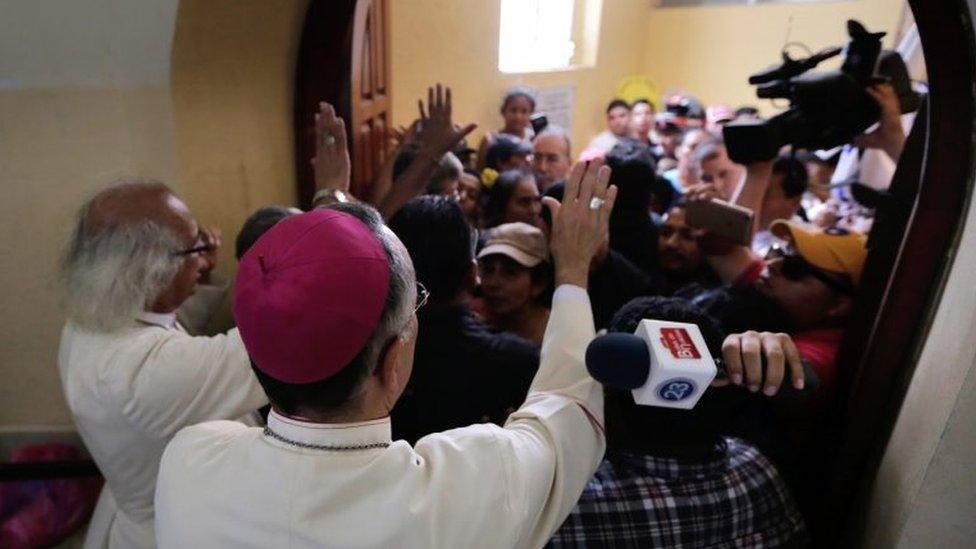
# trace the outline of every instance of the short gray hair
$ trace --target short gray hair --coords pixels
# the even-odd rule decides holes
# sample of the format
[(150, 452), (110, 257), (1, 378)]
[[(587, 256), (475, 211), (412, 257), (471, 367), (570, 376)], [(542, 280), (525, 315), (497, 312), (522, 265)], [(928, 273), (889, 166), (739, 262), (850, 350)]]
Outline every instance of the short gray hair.
[(368, 372), (373, 372), (377, 366), (379, 355), (392, 338), (398, 336), (405, 328), (414, 311), (414, 298), (416, 287), (416, 278), (412, 262), (408, 254), (393, 232), (384, 223), (379, 213), (371, 207), (363, 204), (347, 202), (330, 205), (325, 208), (343, 212), (352, 215), (364, 223), (377, 238), (388, 256), (390, 274), (387, 298), (379, 321), (373, 333), (360, 352), (359, 356), (365, 364)]
[(547, 136), (553, 136), (561, 138), (564, 140), (566, 148), (566, 155), (572, 160), (572, 153), (571, 140), (567, 131), (560, 126), (552, 125), (548, 125), (545, 129), (535, 136), (534, 140)]
[(165, 290), (179, 269), (183, 258), (172, 254), (182, 246), (178, 235), (169, 227), (150, 219), (105, 224), (97, 227), (91, 223), (90, 215), (93, 204), (107, 192), (142, 188), (167, 188), (161, 182), (140, 180), (120, 183), (90, 199), (79, 209), (76, 222), (61, 261), (61, 277), (65, 292), (63, 304), (68, 320), (85, 329), (100, 332), (112, 332), (127, 325)]

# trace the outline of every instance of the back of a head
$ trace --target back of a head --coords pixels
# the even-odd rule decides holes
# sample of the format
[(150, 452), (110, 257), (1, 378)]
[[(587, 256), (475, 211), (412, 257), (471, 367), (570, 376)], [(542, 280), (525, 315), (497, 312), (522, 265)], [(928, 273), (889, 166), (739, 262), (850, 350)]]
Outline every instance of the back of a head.
[(428, 195), (416, 198), (406, 203), (390, 220), (389, 225), (407, 249), (413, 262), (417, 280), (426, 286), (432, 303), (448, 303), (464, 291), (467, 278), (472, 268), (474, 238), (472, 229), (457, 202), (446, 197)]
[(635, 141), (625, 140), (615, 146), (605, 157), (605, 163), (611, 169), (610, 184), (617, 186), (618, 193), (613, 212), (615, 216), (622, 212), (641, 212), (646, 213), (656, 176), (654, 159), (649, 148)]
[[(707, 390), (694, 409), (686, 410), (642, 406), (636, 404), (630, 391), (605, 388), (608, 450), (627, 451), (665, 457), (687, 457), (707, 454), (722, 433), (727, 420), (728, 400), (711, 389)], [(633, 333), (642, 319), (654, 319), (694, 324), (698, 326), (710, 352), (715, 357), (720, 357), (724, 334), (718, 324), (702, 310), (684, 299), (660, 297), (642, 297), (628, 302), (612, 317), (608, 328), (609, 332)]]
[(491, 228), (503, 223), (507, 205), (520, 181), (525, 178), (532, 177), (529, 172), (518, 169), (512, 169), (502, 173), (493, 181), (488, 189), (482, 193), (483, 199), (483, 206), (482, 210), (485, 228)]
[(398, 152), (393, 164), (392, 177), (395, 182), (403, 174), (419, 153), (419, 145), (415, 144), (411, 144), (404, 147)]
[(508, 162), (512, 157), (520, 154), (525, 155), (531, 154), (532, 150), (526, 143), (519, 139), (509, 135), (500, 133), (494, 136), (485, 153), (485, 167), (498, 171), (500, 168), (501, 164)]
[(780, 155), (774, 161), (772, 168), (773, 175), (781, 175), (781, 184), (785, 198), (795, 198), (801, 196), (807, 189), (809, 176), (805, 166), (801, 161), (791, 156)]
[(283, 220), (269, 230), (242, 260), (235, 283), (234, 314), (256, 375), (271, 402), (281, 413), (306, 417), (339, 416), (359, 410), (362, 380), (376, 369), (385, 346), (405, 328), (413, 311), (412, 290), (415, 280), (410, 259), (374, 208), (356, 203), (343, 203), (321, 208)]
[(441, 157), (435, 170), (428, 180), (425, 190), (425, 194), (433, 194), (435, 195), (444, 193), (446, 183), (459, 178), (464, 168), (459, 159), (452, 152), (447, 152)]
[(301, 212), (284, 206), (273, 205), (260, 208), (247, 218), (235, 240), (235, 259), (240, 260), (244, 255), (262, 235), (281, 220)]
[(176, 253), (184, 246), (174, 228), (180, 221), (170, 205), (175, 196), (169, 188), (156, 180), (132, 180), (119, 183), (97, 194), (83, 205), (78, 212), (74, 229), (62, 258), (61, 275), (65, 290), (64, 305), (68, 320), (88, 330), (100, 332), (110, 332), (129, 324), (142, 311), (169, 285), (184, 259)]
[(700, 170), (703, 163), (716, 159), (725, 153), (725, 145), (724, 140), (720, 137), (712, 137), (698, 145), (694, 152), (693, 159), (693, 166)]

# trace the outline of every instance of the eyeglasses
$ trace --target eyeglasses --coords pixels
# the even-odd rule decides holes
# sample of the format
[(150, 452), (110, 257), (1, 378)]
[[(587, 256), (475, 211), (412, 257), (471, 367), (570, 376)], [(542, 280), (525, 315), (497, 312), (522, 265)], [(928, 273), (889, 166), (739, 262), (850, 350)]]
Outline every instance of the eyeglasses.
[(428, 300), (430, 296), (430, 292), (426, 289), (424, 285), (418, 281), (416, 284), (417, 288), (417, 298), (415, 307), (413, 312), (416, 313), (423, 307), (426, 305)]
[(774, 244), (766, 254), (766, 260), (780, 259), (780, 273), (789, 280), (798, 281), (811, 276), (816, 278), (831, 289), (844, 294), (852, 294), (854, 290), (853, 286), (850, 282), (838, 280), (827, 273), (806, 261), (803, 257), (787, 246)]
[(211, 244), (205, 244), (203, 245), (197, 246), (187, 249), (173, 252), (172, 254), (174, 257), (185, 256), (207, 252), (213, 251), (216, 248)]

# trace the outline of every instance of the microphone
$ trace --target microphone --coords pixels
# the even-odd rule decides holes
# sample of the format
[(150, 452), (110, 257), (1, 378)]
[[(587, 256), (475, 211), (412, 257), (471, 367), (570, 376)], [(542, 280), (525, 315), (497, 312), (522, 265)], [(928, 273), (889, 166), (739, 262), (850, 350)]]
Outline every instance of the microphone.
[(717, 374), (718, 368), (705, 343), (698, 326), (693, 324), (645, 319), (640, 322), (634, 334), (618, 333), (607, 334), (596, 338), (588, 345), (585, 358), (587, 369), (592, 377), (606, 386), (631, 391), (636, 404), (683, 409), (692, 409)]

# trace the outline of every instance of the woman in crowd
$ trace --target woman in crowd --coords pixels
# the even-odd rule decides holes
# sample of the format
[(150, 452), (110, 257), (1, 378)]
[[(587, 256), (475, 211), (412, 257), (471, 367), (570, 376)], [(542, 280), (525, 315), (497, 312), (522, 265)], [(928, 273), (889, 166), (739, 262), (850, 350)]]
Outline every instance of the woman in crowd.
[(539, 228), (523, 223), (509, 223), (498, 226), (492, 233), (484, 247), (478, 255), (479, 271), (484, 302), (484, 314), (489, 325), (496, 329), (511, 332), (540, 345), (548, 322), (553, 285), (553, 270), (550, 262), (546, 236)]
[(484, 195), (483, 218), (485, 228), (491, 228), (507, 223), (521, 222), (537, 227), (541, 227), (541, 200), (534, 177), (530, 172), (518, 170), (509, 170), (501, 174), (490, 183)]
[(498, 132), (510, 135), (525, 141), (529, 141), (533, 134), (531, 124), (531, 117), (536, 107), (536, 101), (531, 92), (524, 88), (512, 88), (504, 96), (500, 111), (504, 121), (504, 127)]
[(536, 104), (535, 98), (529, 90), (521, 87), (516, 87), (507, 91), (503, 98), (500, 111), (503, 118), (503, 126), (498, 132), (486, 134), (479, 145), (477, 166), (479, 170), (485, 167), (487, 151), (489, 146), (493, 143), (497, 135), (508, 135), (530, 145), (534, 134), (531, 124), (531, 116), (535, 112)]

